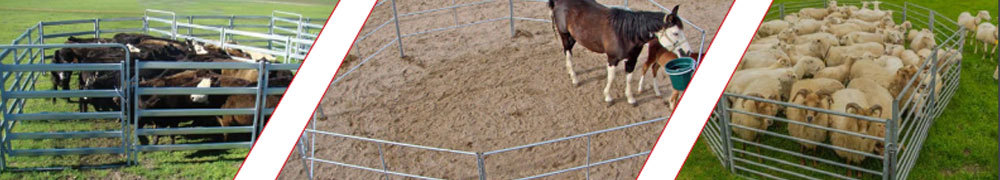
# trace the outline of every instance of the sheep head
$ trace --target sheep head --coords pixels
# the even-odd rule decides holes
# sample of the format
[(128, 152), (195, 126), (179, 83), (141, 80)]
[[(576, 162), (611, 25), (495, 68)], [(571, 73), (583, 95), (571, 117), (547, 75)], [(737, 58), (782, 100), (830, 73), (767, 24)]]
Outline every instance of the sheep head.
[(797, 75), (797, 78), (803, 78), (811, 76), (816, 72), (820, 70), (825, 67), (825, 63), (816, 58), (811, 58), (805, 57), (807, 58), (799, 58), (799, 61), (794, 65), (795, 73)]
[[(749, 100), (745, 100), (743, 105), (751, 108), (748, 108), (752, 110), (756, 113), (773, 116), (776, 115), (779, 108), (777, 104), (760, 101)], [(750, 96), (778, 101), (780, 101), (780, 95), (776, 94), (766, 97), (759, 93), (751, 93), (746, 95)], [(754, 119), (760, 120), (764, 122), (766, 126), (770, 126), (773, 123), (771, 119), (760, 117), (754, 116)]]
[(990, 11), (982, 10), (978, 12), (977, 16), (977, 20), (984, 20), (989, 21), (991, 20), (991, 16), (989, 12)]
[[(916, 65), (907, 65), (897, 71), (895, 76), (890, 84), (890, 86), (888, 89), (894, 96), (899, 94), (906, 87), (910, 80), (916, 75), (916, 71), (918, 70)], [(908, 98), (907, 96), (903, 98)]]
[[(799, 97), (803, 98), (802, 104), (806, 106), (819, 108), (824, 109), (828, 109), (833, 102), (830, 92), (825, 90), (821, 90), (813, 94), (810, 89), (801, 89), (792, 97), (792, 102), (795, 102)], [(813, 123), (814, 120), (824, 118), (825, 115), (815, 111), (803, 110), (806, 122)]]

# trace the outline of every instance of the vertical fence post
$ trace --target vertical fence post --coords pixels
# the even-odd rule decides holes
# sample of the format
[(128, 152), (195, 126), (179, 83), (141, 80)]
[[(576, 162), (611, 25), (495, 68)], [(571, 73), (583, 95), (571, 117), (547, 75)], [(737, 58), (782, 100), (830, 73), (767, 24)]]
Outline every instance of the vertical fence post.
[(907, 21), (907, 20), (908, 14), (907, 16), (908, 10), (908, 4), (909, 4), (908, 2), (904, 2), (903, 4), (902, 15), (902, 20), (903, 22)]
[(783, 18), (784, 16), (784, 3), (780, 3), (782, 4), (779, 4), (779, 18)]
[[(311, 142), (310, 146), (309, 163), (309, 172), (308, 170), (309, 179), (311, 180), (314, 178), (315, 156), (315, 150), (316, 152), (315, 143), (316, 143), (315, 134), (310, 135)], [(308, 133), (313, 133), (316, 129), (316, 119), (317, 119), (314, 114), (314, 118), (311, 119), (312, 121), (310, 125), (310, 129), (313, 131)], [(317, 107), (317, 111), (322, 112), (322, 110), (321, 106)]]
[(892, 116), (886, 123), (886, 133), (884, 138), (885, 142), (884, 151), (887, 151), (884, 153), (883, 166), (884, 173), (883, 179), (887, 180), (894, 179), (897, 177), (896, 171), (896, 156), (897, 152), (896, 147), (900, 142), (896, 142), (897, 122), (900, 122), (902, 119), (900, 107), (899, 100), (893, 100), (892, 103), (892, 111), (891, 109)]
[[(6, 168), (6, 164), (7, 134), (10, 131), (6, 131), (8, 124), (8, 119), (4, 118), (4, 119), (0, 120), (0, 171), (4, 171)], [(5, 72), (0, 71), (0, 92), (4, 92), (0, 94), (0, 114), (7, 115), (7, 106), (6, 101), (3, 97), (8, 95), (5, 91), (6, 77)], [(0, 69), (3, 69), (4, 64), (0, 62)], [(29, 37), (29, 44), (31, 40)], [(4, 57), (0, 57), (1, 60)]]
[(392, 0), (391, 2), (393, 13), (394, 18), (393, 19), (395, 23), (396, 28), (397, 42), (397, 46), (399, 50), (400, 56), (400, 57), (404, 57), (405, 56), (403, 48), (403, 43), (401, 39), (401, 35), (399, 23), (399, 19), (397, 10), (396, 5), (396, 0)]
[(731, 137), (732, 135), (730, 131), (729, 124), (730, 120), (729, 113), (727, 95), (724, 93), (720, 99), (719, 106), (717, 109), (721, 109), (720, 115), (722, 120), (720, 128), (722, 133), (724, 146), (724, 152), (726, 156), (726, 166), (730, 171), (731, 173), (735, 173), (735, 166), (733, 161), (733, 157)]
[[(269, 35), (273, 35), (274, 33), (275, 21), (275, 17), (273, 11), (268, 25), (268, 33)], [(273, 50), (273, 39), (269, 39), (267, 42), (267, 46), (269, 50)]]
[(591, 139), (592, 139), (590, 135), (587, 136), (587, 140), (586, 163), (586, 171), (585, 176), (586, 174), (586, 179), (589, 180), (590, 178), (591, 157), (591, 151), (592, 143)]
[(291, 37), (287, 37), (286, 39), (285, 46), (286, 50), (285, 55), (285, 57), (283, 61), (285, 63), (289, 63), (291, 58), (292, 42)]
[[(459, 26), (460, 25), (459, 22), (456, 8), (452, 8), (452, 11), (454, 19), (455, 26)], [(452, 0), (452, 4), (453, 6), (457, 5), (455, 0)]]
[(935, 11), (931, 10), (928, 14), (928, 24), (929, 30), (933, 33), (935, 29), (935, 24), (934, 26), (935, 20), (935, 16), (934, 18)]
[(622, 7), (626, 7), (624, 8), (629, 9), (628, 6), (629, 8), (629, 1), (628, 0), (624, 0), (624, 6)]
[[(193, 38), (193, 27), (189, 27), (188, 26), (187, 31), (188, 36), (192, 36)], [(194, 16), (187, 16), (188, 22), (188, 24), (194, 24)]]
[(129, 119), (128, 108), (130, 104), (126, 99), (128, 99), (127, 95), (129, 94), (129, 81), (128, 81), (130, 61), (130, 50), (124, 47), (123, 51), (125, 51), (125, 59), (121, 62), (122, 66), (119, 74), (120, 79), (118, 88), (120, 88), (118, 97), (121, 98), (124, 103), (120, 103), (120, 112), (122, 136), (121, 135), (123, 152), (128, 165), (128, 159), (130, 159), (130, 150), (131, 144), (129, 144), (131, 139), (129, 135)]
[(177, 31), (178, 33), (177, 27), (178, 29), (177, 23), (176, 14), (172, 14), (172, 20), (171, 31), (172, 39), (176, 40), (177, 36)]
[(100, 38), (100, 29), (99, 25), (100, 19), (96, 18), (95, 18), (93, 23), (94, 25), (94, 30), (95, 38)]
[(377, 143), (377, 146), (381, 163), (382, 167), (383, 179), (388, 180), (389, 176), (387, 168), (387, 165), (385, 161), (385, 157), (382, 146), (383, 147), (382, 143)]
[(254, 129), (251, 133), (251, 142), (255, 142), (259, 133), (263, 126), (262, 121), (263, 117), (261, 112), (263, 105), (262, 103), (264, 98), (266, 85), (266, 78), (267, 74), (266, 69), (266, 61), (257, 61), (257, 70), (258, 72), (256, 92), (255, 96), (254, 113), (253, 125)]
[[(133, 165), (138, 163), (137, 158), (139, 149), (136, 141), (138, 140), (138, 123), (141, 117), (140, 112), (141, 114), (142, 109), (140, 109), (138, 104), (141, 100), (139, 94), (134, 91), (132, 91), (127, 101), (131, 103), (132, 107), (129, 111), (131, 116), (131, 123), (132, 135), (129, 137), (134, 139), (131, 140), (132, 148), (130, 164)], [(138, 75), (141, 69), (138, 60), (133, 66), (132, 74), (127, 76), (130, 76), (129, 81), (129, 86), (134, 90), (138, 90)]]
[(516, 33), (515, 30), (515, 23), (513, 17), (514, 17), (513, 4), (513, 0), (509, 0), (509, 17), (510, 25), (511, 37), (514, 37)]
[(226, 45), (226, 29), (224, 28), (220, 28), (219, 44), (219, 48), (221, 49), (225, 49)]
[(477, 152), (476, 154), (478, 170), (479, 172), (479, 180), (486, 180), (486, 173), (485, 166), (484, 157), (483, 153)]

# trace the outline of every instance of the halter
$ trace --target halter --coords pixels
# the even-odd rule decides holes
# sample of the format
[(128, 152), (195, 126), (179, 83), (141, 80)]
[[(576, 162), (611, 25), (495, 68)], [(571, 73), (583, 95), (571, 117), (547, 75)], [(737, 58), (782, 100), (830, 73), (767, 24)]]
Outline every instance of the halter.
[[(670, 45), (670, 51), (682, 57), (686, 56), (687, 55), (682, 53), (678, 52), (681, 51), (681, 45), (689, 43), (688, 42), (686, 38), (679, 38), (679, 40), (676, 40), (668, 45)], [(657, 33), (657, 38), (663, 36), (665, 36), (665, 34)], [(666, 42), (660, 42), (662, 44)]]

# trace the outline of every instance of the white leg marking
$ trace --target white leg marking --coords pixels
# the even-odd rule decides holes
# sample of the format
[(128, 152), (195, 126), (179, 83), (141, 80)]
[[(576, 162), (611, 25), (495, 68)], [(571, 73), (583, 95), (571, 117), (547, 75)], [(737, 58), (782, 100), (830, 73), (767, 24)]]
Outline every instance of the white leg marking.
[(627, 98), (628, 103), (631, 104), (636, 105), (636, 101), (633, 96), (631, 89), (630, 83), (633, 75), (633, 73), (626, 73), (626, 80), (625, 82), (626, 86), (625, 90), (625, 94)]
[(610, 88), (612, 84), (612, 82), (614, 78), (615, 66), (608, 66), (607, 69), (607, 81), (606, 86), (603, 92), (604, 92), (605, 97), (605, 101), (610, 103), (613, 99), (611, 95), (610, 94)]
[(579, 81), (578, 80), (575, 75), (575, 71), (573, 69), (573, 65), (571, 59), (572, 55), (570, 51), (565, 51), (566, 59), (566, 66), (568, 73), (569, 74), (573, 85), (577, 85)]
[(640, 75), (640, 79), (637, 86), (637, 93), (640, 94), (642, 93), (643, 89), (644, 89), (642, 85), (644, 80), (645, 74), (641, 74), (643, 75)]
[(661, 92), (658, 87), (658, 84), (656, 79), (651, 79), (651, 80), (653, 84), (653, 88), (656, 95), (657, 96), (661, 96)]

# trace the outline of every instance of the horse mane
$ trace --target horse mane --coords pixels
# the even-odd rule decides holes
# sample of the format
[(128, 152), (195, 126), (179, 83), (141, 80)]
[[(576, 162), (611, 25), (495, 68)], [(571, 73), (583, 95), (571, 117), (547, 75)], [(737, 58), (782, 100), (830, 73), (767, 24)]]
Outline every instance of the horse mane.
[(667, 14), (662, 12), (642, 11), (633, 11), (617, 8), (610, 8), (609, 18), (612, 28), (617, 36), (626, 42), (633, 44), (644, 43), (654, 38), (653, 34), (667, 26), (663, 19)]

